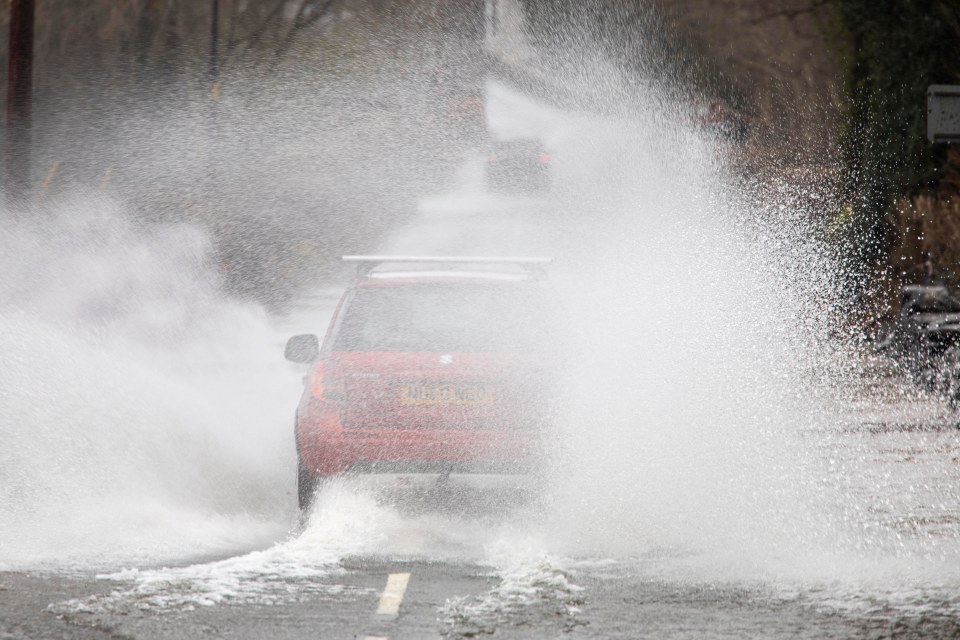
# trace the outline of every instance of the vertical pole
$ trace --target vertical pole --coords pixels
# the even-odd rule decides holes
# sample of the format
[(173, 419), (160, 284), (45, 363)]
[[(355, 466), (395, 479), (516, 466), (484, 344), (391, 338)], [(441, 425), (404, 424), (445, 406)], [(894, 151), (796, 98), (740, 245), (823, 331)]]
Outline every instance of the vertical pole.
[(216, 165), (218, 158), (219, 135), (218, 124), (218, 114), (220, 95), (219, 70), (219, 26), (220, 0), (212, 0), (211, 11), (210, 40), (210, 47), (208, 65), (208, 80), (210, 84), (210, 102), (207, 117), (207, 138), (208, 142), (207, 155), (207, 169), (209, 176), (211, 189), (216, 187)]
[(10, 12), (9, 53), (6, 120), (5, 188), (9, 204), (24, 203), (29, 197), (30, 184), (32, 85), (34, 34), (34, 0), (9, 0)]
[(211, 16), (210, 39), (209, 71), (212, 97), (215, 102), (219, 97), (219, 16), (220, 0), (212, 0)]
[(220, 209), (218, 170), (221, 149), (219, 119), (220, 81), (219, 42), (220, 0), (211, 0), (210, 44), (208, 62), (209, 103), (206, 113), (206, 146), (203, 170), (206, 178), (204, 207), (210, 217), (209, 222), (213, 225), (215, 241), (219, 244), (218, 239), (221, 215)]

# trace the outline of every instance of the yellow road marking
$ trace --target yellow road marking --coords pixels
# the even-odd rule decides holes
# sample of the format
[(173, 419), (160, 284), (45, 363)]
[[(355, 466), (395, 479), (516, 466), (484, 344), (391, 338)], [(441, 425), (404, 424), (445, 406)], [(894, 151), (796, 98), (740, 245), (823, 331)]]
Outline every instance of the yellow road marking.
[(402, 601), (410, 577), (410, 573), (398, 573), (396, 574), (389, 574), (385, 589), (382, 594), (376, 614), (394, 616), (398, 615), (399, 607)]

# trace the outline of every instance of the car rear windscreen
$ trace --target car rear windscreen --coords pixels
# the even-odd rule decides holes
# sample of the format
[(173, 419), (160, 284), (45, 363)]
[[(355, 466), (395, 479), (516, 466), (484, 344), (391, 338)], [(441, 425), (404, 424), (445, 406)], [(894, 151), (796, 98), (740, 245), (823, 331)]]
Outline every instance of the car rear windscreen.
[(522, 352), (540, 351), (548, 347), (551, 331), (547, 330), (551, 317), (549, 300), (542, 287), (532, 283), (486, 284), (443, 283), (363, 289), (357, 289), (345, 308), (333, 349), (343, 351), (470, 352)]

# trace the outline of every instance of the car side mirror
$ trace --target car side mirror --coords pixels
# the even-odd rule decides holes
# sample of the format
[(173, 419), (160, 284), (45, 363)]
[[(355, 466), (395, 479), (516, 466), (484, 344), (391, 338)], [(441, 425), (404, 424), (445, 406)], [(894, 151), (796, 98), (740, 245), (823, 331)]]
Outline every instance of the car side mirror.
[(285, 348), (284, 355), (287, 360), (294, 362), (307, 364), (315, 361), (319, 355), (319, 341), (317, 336), (313, 334), (303, 334), (293, 336), (288, 339)]

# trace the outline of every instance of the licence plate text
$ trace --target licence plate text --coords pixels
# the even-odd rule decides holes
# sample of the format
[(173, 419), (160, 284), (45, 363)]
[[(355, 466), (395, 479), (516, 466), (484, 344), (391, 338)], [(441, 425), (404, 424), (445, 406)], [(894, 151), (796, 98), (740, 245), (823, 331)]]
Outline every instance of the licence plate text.
[(490, 404), (494, 402), (494, 390), (488, 387), (473, 385), (439, 384), (413, 384), (404, 386), (401, 395), (401, 403), (409, 405), (429, 405), (446, 404), (459, 405)]

